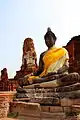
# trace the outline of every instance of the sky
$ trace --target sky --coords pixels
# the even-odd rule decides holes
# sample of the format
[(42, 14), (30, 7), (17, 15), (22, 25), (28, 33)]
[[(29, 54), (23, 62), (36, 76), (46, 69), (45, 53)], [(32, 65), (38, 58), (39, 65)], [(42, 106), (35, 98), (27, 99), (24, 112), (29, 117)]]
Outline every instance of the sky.
[(46, 32), (48, 27), (50, 27), (57, 37), (56, 46), (65, 46), (67, 43), (72, 37), (80, 34), (80, 0), (0, 0), (0, 71), (4, 68), (6, 67), (8, 71), (9, 78), (13, 78), (16, 73), (16, 71), (20, 70), (20, 67), (22, 63), (22, 51), (23, 43), (25, 38), (30, 37), (33, 39), (35, 48), (37, 55), (37, 64), (38, 62), (40, 53), (46, 50), (47, 49), (44, 40), (44, 36)]

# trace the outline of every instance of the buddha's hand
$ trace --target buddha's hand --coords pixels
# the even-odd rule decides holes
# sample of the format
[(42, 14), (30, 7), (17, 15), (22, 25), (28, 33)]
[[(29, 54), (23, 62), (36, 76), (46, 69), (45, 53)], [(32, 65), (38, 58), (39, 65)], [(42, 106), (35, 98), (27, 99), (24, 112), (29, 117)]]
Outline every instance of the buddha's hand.
[(31, 76), (33, 76), (33, 73), (31, 73), (29, 74), (24, 76), (25, 79), (26, 77), (26, 79), (30, 77)]
[(59, 74), (63, 72), (63, 71), (64, 70), (60, 69), (56, 72)]
[(58, 73), (56, 72), (51, 72), (46, 75), (53, 75)]
[(46, 75), (47, 76), (49, 76), (57, 74), (57, 72), (51, 72)]
[(66, 71), (67, 71), (69, 67), (67, 65), (63, 65), (60, 69), (58, 69), (57, 73), (60, 74), (61, 74)]

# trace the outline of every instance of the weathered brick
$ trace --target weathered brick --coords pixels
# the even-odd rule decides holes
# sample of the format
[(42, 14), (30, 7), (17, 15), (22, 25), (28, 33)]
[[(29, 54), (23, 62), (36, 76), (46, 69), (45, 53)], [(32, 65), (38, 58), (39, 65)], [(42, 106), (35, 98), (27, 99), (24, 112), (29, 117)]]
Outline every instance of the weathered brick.
[(71, 107), (63, 107), (63, 111), (66, 113), (67, 112), (71, 112)]
[(72, 106), (73, 102), (73, 99), (65, 98), (63, 98), (59, 101), (61, 101), (61, 106)]
[(64, 120), (66, 116), (65, 117), (65, 113), (60, 113), (62, 112), (58, 113), (54, 113), (42, 112), (41, 115), (41, 120)]
[(75, 112), (80, 112), (80, 105), (72, 105), (72, 111)]
[(9, 112), (9, 105), (10, 99), (11, 101), (13, 97), (11, 96), (14, 96), (13, 92), (0, 92), (0, 119), (2, 117), (6, 117)]
[(74, 104), (80, 105), (80, 99), (74, 99), (73, 101), (73, 105)]
[(50, 106), (41, 106), (41, 111), (44, 112), (50, 112)]
[(63, 108), (60, 106), (50, 106), (50, 112), (54, 112), (52, 113), (59, 112), (63, 112)]
[(27, 116), (40, 116), (40, 113), (41, 109), (39, 104), (37, 103), (33, 103), (19, 102), (15, 102), (11, 103), (11, 112), (17, 112), (20, 114), (18, 115)]
[(0, 102), (0, 108), (3, 108), (6, 107), (4, 108), (9, 107), (9, 103), (7, 102), (4, 101)]
[(19, 116), (18, 115), (17, 120), (41, 120), (40, 117), (27, 116)]
[(79, 90), (80, 86), (80, 83), (76, 83), (71, 85), (65, 86), (64, 86), (56, 88), (56, 92), (69, 92)]

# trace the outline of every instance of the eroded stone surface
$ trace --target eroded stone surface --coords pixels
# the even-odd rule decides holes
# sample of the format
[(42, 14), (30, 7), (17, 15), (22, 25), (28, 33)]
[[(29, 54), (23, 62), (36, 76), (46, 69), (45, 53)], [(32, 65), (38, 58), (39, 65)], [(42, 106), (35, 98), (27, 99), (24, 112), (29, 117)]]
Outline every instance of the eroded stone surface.
[(39, 104), (37, 103), (33, 103), (19, 102), (12, 102), (11, 105), (11, 110), (9, 111), (14, 112), (19, 112), (19, 115), (26, 116), (24, 115), (28, 116), (26, 115), (31, 116), (37, 116), (35, 117), (40, 116), (40, 113), (41, 109)]
[(15, 93), (13, 92), (9, 93), (11, 92), (0, 92), (0, 118), (7, 117), (7, 115), (9, 112), (9, 101), (10, 103), (13, 99), (13, 97)]

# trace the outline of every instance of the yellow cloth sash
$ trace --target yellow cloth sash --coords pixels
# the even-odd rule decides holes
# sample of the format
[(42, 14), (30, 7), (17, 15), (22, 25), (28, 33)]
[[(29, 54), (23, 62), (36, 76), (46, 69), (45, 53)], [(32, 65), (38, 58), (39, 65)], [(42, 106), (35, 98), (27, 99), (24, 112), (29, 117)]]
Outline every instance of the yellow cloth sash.
[(44, 67), (44, 69), (42, 73), (38, 76), (33, 76), (29, 77), (28, 81), (29, 80), (33, 80), (31, 79), (42, 77), (42, 76), (47, 74), (47, 69), (48, 69), (50, 65), (54, 63), (62, 57), (67, 53), (68, 53), (66, 49), (64, 48), (58, 48), (54, 47), (56, 48), (52, 47), (51, 49), (47, 51), (43, 57)]
[(53, 48), (53, 47), (48, 51), (47, 51), (45, 55), (43, 57), (44, 66), (44, 70), (40, 75), (40, 77), (47, 74), (47, 69), (48, 69), (50, 65), (54, 63), (62, 57), (67, 53), (68, 53), (66, 49), (64, 48), (55, 48), (57, 47)]

